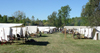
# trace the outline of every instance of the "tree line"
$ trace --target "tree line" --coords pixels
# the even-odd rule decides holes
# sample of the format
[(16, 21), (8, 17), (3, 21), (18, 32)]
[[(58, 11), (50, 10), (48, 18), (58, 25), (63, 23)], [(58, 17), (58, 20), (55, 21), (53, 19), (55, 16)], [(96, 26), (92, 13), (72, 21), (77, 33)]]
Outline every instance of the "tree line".
[(30, 17), (32, 18), (26, 17), (26, 16), (24, 12), (18, 11), (14, 12), (14, 14), (10, 17), (6, 16), (8, 15), (2, 15), (4, 16), (0, 15), (0, 23), (23, 23), (25, 25), (31, 25), (46, 26), (54, 26), (58, 27), (69, 26), (99, 26), (100, 24), (100, 17), (99, 19), (100, 15), (100, 0), (88, 0), (90, 1), (85, 4), (87, 5), (82, 6), (82, 8), (81, 17), (74, 17), (70, 18), (69, 12), (70, 14), (71, 9), (69, 5), (64, 6), (60, 7), (62, 8), (58, 10), (58, 14), (56, 11), (52, 12), (50, 15), (49, 14), (47, 18), (49, 19), (46, 20), (39, 20), (37, 17), (36, 21), (34, 16)]

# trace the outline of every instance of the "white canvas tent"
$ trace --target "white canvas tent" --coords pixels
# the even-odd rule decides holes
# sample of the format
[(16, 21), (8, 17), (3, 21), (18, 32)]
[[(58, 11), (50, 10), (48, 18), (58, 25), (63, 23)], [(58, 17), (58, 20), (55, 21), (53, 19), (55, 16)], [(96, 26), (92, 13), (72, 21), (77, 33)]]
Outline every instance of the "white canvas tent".
[[(77, 31), (81, 34), (85, 34), (83, 35), (88, 38), (93, 38), (93, 40), (100, 40), (100, 26), (96, 26), (92, 27), (88, 26), (64, 26), (64, 28), (69, 29), (74, 29), (72, 28), (79, 30)], [(95, 31), (95, 29), (96, 29), (96, 30)]]
[(86, 28), (86, 31), (84, 36), (88, 38), (92, 38), (93, 37), (92, 32), (93, 34), (93, 28)]
[(50, 30), (52, 33), (57, 31), (57, 28), (52, 26), (51, 25)]
[(49, 29), (49, 27), (45, 26), (38, 26), (39, 31), (44, 32), (45, 29)]
[(29, 34), (34, 33), (32, 34), (37, 34), (38, 30), (37, 26), (26, 26), (26, 29)]
[(11, 23), (0, 23), (0, 42), (1, 40), (1, 39), (5, 39), (6, 41), (10, 40), (6, 37), (9, 35), (12, 36), (13, 35), (12, 31), (13, 31), (11, 27), (16, 26), (21, 26), (23, 24), (19, 23), (21, 24)]
[(21, 26), (23, 24), (21, 23), (0, 23), (0, 27), (6, 27), (4, 26), (10, 27), (17, 26)]
[(93, 40), (100, 40), (100, 32), (96, 32), (93, 38)]
[(44, 31), (49, 32), (49, 30), (51, 29), (48, 28), (44, 29)]
[(3, 38), (4, 39), (7, 41), (10, 40), (6, 37), (9, 35), (12, 35), (12, 29), (8, 27), (4, 28), (0, 28), (0, 42)]
[(50, 29), (55, 29), (57, 27), (50, 27)]
[(49, 33), (53, 33), (56, 28), (57, 27), (51, 26), (38, 26), (39, 31)]
[(96, 30), (95, 34), (93, 38), (93, 40), (100, 40), (100, 26), (99, 26), (95, 28), (97, 29)]
[(78, 30), (75, 30), (81, 34), (85, 34), (86, 33), (86, 29), (89, 28), (90, 28), (90, 26), (86, 27), (88, 26), (64, 26), (64, 28), (68, 29), (66, 30), (71, 29), (76, 29)]
[(17, 38), (17, 34), (22, 35), (25, 37), (26, 27), (12, 27), (13, 31), (12, 30), (13, 36), (14, 34)]
[(86, 28), (79, 28), (78, 31), (80, 34), (85, 34), (86, 30)]
[(53, 30), (56, 30), (56, 27), (50, 27), (50, 33), (56, 32)]

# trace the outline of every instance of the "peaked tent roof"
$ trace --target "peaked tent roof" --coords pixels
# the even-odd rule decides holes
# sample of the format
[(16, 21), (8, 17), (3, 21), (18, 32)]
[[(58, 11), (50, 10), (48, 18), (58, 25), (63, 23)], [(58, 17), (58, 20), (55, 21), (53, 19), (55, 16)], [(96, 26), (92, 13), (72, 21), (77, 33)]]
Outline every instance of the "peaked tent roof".
[(24, 24), (20, 23), (0, 23), (0, 27), (11, 27), (18, 26), (22, 26)]

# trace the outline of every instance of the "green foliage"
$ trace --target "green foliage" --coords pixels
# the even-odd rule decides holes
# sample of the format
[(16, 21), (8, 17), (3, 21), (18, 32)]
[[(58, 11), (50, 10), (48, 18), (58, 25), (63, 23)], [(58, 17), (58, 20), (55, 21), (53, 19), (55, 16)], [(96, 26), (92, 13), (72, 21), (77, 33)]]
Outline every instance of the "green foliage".
[(43, 20), (43, 24), (44, 26), (48, 26), (49, 24), (50, 23), (46, 20)]
[(26, 25), (31, 25), (31, 21), (28, 16), (25, 21), (26, 23)]
[(42, 25), (47, 26), (50, 24), (47, 22), (46, 22)]
[(39, 25), (39, 19), (37, 18), (36, 22), (35, 20), (35, 25)]
[(34, 18), (36, 17), (32, 16), (31, 21), (31, 25), (34, 25), (35, 23), (35, 19)]
[(48, 21), (50, 24), (48, 25), (52, 26), (55, 26), (56, 24), (57, 12), (53, 12), (52, 14), (48, 16)]
[(57, 12), (53, 12), (52, 14), (47, 17), (48, 18), (48, 22), (50, 26), (62, 27), (63, 26), (67, 24), (67, 20), (69, 17), (69, 13), (71, 10), (69, 6), (70, 5), (67, 5), (62, 7), (60, 8), (62, 9), (58, 10), (58, 15)]
[(72, 17), (74, 18), (69, 18), (65, 21), (67, 21), (67, 26), (81, 26), (82, 22), (82, 21), (81, 17)]
[(62, 19), (63, 26), (67, 24), (67, 22), (66, 21), (68, 17), (69, 19), (69, 14), (71, 10), (69, 6), (70, 5), (68, 5), (61, 7), (61, 9), (57, 11), (59, 11), (58, 15), (61, 16), (61, 21)]
[(0, 23), (4, 22), (3, 21), (2, 22), (3, 18), (1, 15), (0, 13)]
[(61, 16), (58, 16), (56, 23), (57, 26), (55, 27), (62, 27), (62, 21)]
[(25, 13), (20, 11), (16, 11), (16, 13), (15, 11), (12, 17), (7, 17), (7, 15), (1, 16), (1, 13), (0, 16), (0, 23), (23, 23), (25, 25), (35, 25), (35, 22), (34, 17), (33, 15), (31, 21), (28, 16), (26, 19)]
[(12, 23), (15, 22), (16, 23), (15, 17), (8, 17), (8, 23)]
[(3, 22), (7, 22), (7, 16), (5, 14), (3, 17)]
[(86, 25), (93, 26), (100, 26), (100, 17), (99, 19), (100, 15), (100, 0), (89, 0), (89, 2), (84, 6), (83, 7), (81, 15), (84, 20), (84, 22), (88, 22), (87, 23)]
[(14, 12), (13, 16), (12, 17), (8, 17), (5, 15), (2, 17), (0, 14), (0, 23), (23, 23), (25, 25), (35, 25), (44, 26), (42, 25), (48, 26), (52, 26), (61, 27), (65, 25), (66, 25), (67, 21), (66, 21), (68, 17), (69, 19), (69, 13), (71, 10), (69, 6), (70, 5), (68, 5), (61, 7), (61, 8), (58, 13), (57, 15), (57, 12), (54, 12), (46, 18), (48, 18), (48, 20), (39, 20), (38, 17), (36, 21), (34, 18), (36, 17), (32, 16), (31, 19), (28, 17), (26, 19), (25, 13), (21, 11), (18, 11)]
[(37, 17), (36, 21), (34, 16), (30, 17), (32, 18), (26, 17), (26, 16), (24, 12), (20, 11), (16, 11), (13, 15), (12, 17), (7, 17), (6, 15), (2, 16), (0, 14), (0, 23), (23, 23), (25, 25), (35, 25), (44, 26), (42, 25), (47, 26), (55, 26), (59, 28), (60, 27), (62, 27), (66, 25), (69, 26), (89, 26), (89, 25), (93, 26), (97, 25), (95, 26), (100, 25), (100, 17), (99, 19), (100, 15), (100, 1), (98, 0), (89, 0), (88, 4), (87, 2), (85, 6), (83, 6), (82, 10), (81, 17), (77, 17), (69, 18), (71, 16), (69, 14), (71, 10), (69, 6), (70, 5), (62, 6), (61, 9), (58, 10), (58, 13), (54, 11), (54, 13), (53, 11), (51, 15), (48, 15), (47, 19), (48, 17), (48, 20), (39, 20)]

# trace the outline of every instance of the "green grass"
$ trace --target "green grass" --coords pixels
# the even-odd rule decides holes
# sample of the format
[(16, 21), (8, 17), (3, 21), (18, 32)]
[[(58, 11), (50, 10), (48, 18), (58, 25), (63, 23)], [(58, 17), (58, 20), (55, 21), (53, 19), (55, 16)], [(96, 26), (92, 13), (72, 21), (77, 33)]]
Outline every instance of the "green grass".
[(35, 38), (31, 38), (29, 39), (33, 39), (38, 43), (32, 43), (34, 42), (22, 44), (22, 40), (17, 42), (18, 43), (13, 43), (13, 45), (8, 44), (8, 45), (3, 44), (5, 45), (0, 45), (0, 53), (100, 53), (100, 41), (99, 40), (95, 41), (97, 40), (87, 39), (73, 39), (71, 34), (67, 34), (66, 39), (64, 38), (64, 34), (60, 33), (56, 33), (52, 34), (43, 34), (42, 37)]

